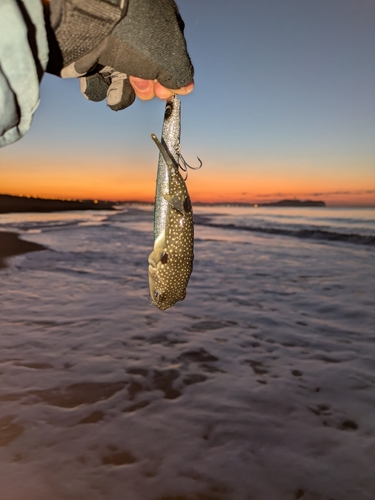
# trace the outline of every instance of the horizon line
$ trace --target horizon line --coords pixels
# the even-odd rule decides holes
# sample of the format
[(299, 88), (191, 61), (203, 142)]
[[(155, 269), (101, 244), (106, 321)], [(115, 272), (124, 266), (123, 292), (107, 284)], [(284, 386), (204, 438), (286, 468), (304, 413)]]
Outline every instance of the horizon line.
[[(375, 208), (375, 202), (372, 204), (360, 204), (336, 203), (332, 204), (323, 200), (300, 199), (296, 198), (287, 198), (279, 199), (276, 201), (269, 201), (247, 202), (231, 200), (223, 201), (200, 201), (198, 200), (193, 202), (194, 206), (240, 206), (247, 207), (270, 206), (283, 201), (311, 202), (315, 204), (310, 207), (305, 206), (307, 208), (313, 208), (316, 203), (322, 202), (326, 205), (319, 207), (317, 204), (316, 207), (320, 208), (332, 208), (336, 207), (341, 208)], [(124, 204), (154, 205), (154, 201), (139, 200), (135, 199), (125, 200), (114, 200), (94, 198), (65, 198), (47, 197), (25, 194), (26, 195), (21, 194), (17, 195), (5, 193), (0, 193), (0, 196), (7, 196), (17, 198), (22, 198), (47, 201), (76, 202), (86, 202), (101, 203)], [(298, 206), (294, 207), (288, 207), (286, 206), (283, 208), (299, 208)], [(301, 208), (304, 207), (302, 204)]]

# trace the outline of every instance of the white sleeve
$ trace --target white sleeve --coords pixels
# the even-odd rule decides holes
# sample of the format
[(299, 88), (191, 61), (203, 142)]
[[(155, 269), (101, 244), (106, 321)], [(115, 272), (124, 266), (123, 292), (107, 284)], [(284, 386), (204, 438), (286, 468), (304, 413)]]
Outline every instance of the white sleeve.
[(33, 115), (39, 104), (39, 84), (48, 62), (48, 45), (42, 5), (41, 0), (21, 0), (18, 5), (17, 0), (0, 0), (0, 147), (10, 144), (21, 138), (27, 132), (30, 127)]

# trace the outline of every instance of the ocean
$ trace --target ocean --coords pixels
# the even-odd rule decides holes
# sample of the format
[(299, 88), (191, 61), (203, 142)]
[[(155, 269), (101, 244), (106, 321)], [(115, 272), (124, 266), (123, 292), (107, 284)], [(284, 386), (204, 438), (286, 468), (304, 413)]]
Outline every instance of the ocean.
[(0, 231), (20, 232), (21, 238), (44, 245), (47, 249), (9, 258), (0, 273), (0, 500), (254, 500), (373, 500), (375, 496), (375, 258), (375, 209), (353, 208), (195, 207), (196, 233), (194, 269), (185, 300), (167, 311), (158, 311), (148, 300), (147, 258), (153, 247), (153, 207), (124, 205), (115, 211), (0, 215)]

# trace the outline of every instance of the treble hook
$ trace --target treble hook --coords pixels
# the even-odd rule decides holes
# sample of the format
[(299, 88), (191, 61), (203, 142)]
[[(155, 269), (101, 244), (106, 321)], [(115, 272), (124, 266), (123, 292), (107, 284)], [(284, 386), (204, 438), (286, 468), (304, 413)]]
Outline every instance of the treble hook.
[(188, 168), (189, 168), (193, 170), (197, 170), (201, 168), (203, 164), (199, 157), (197, 157), (198, 160), (200, 164), (199, 165), (199, 166), (194, 167), (188, 164), (180, 152), (180, 160), (182, 163), (185, 169)]
[(194, 167), (188, 164), (184, 158), (181, 153), (181, 148), (180, 144), (177, 144), (174, 148), (176, 153), (177, 153), (179, 160), (179, 164), (178, 162), (179, 167), (182, 171), (186, 173), (184, 180), (186, 180), (188, 176), (188, 168), (192, 169), (193, 170), (197, 170), (201, 168), (203, 164), (203, 163), (198, 156), (197, 158), (199, 162), (199, 166)]
[(174, 146), (173, 148), (178, 157), (178, 161), (177, 163), (175, 159), (171, 153), (163, 138), (161, 138), (161, 143), (162, 143), (172, 162), (177, 165), (178, 168), (186, 174), (184, 178), (185, 182), (188, 176), (188, 168), (192, 169), (193, 170), (197, 170), (201, 168), (203, 164), (203, 163), (198, 156), (197, 158), (199, 162), (199, 166), (194, 167), (188, 164), (184, 158), (181, 153), (181, 147), (179, 143)]

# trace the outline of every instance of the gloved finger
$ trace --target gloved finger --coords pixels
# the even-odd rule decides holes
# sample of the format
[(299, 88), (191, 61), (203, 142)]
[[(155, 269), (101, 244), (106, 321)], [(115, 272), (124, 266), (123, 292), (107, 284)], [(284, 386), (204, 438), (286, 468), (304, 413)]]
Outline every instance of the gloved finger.
[(111, 76), (111, 83), (109, 86), (107, 94), (107, 104), (112, 110), (117, 111), (124, 109), (129, 106), (134, 102), (135, 98), (135, 94), (133, 89), (128, 79), (126, 74), (114, 71), (112, 71)]
[(94, 49), (76, 61), (63, 68), (60, 72), (60, 76), (63, 78), (73, 78), (80, 77), (90, 72), (92, 73), (96, 68), (101, 50), (107, 45), (106, 39), (104, 42)]
[(127, 15), (119, 22), (111, 33), (106, 39), (106, 43), (102, 48), (98, 61), (103, 66), (108, 65), (120, 72), (147, 80), (158, 80), (162, 86), (171, 89), (177, 89), (185, 86), (193, 80), (194, 70), (187, 51), (186, 43), (183, 33), (184, 25), (174, 0), (129, 0)]
[[(99, 56), (98, 63), (102, 65), (108, 65), (114, 68), (118, 71), (146, 80), (156, 80), (163, 86), (167, 88), (174, 89), (180, 88), (191, 82), (193, 78), (194, 71), (187, 53), (176, 54), (174, 58), (168, 59), (166, 55), (159, 61), (153, 60), (149, 54), (146, 55), (139, 51), (128, 43), (121, 41), (112, 34), (107, 39), (103, 51)], [(171, 50), (162, 49), (169, 54)]]
[(76, 68), (75, 63), (71, 63), (71, 64), (61, 70), (60, 75), (63, 78), (75, 78), (83, 76), (86, 72), (87, 71), (84, 71), (78, 72)]
[[(92, 58), (94, 49), (97, 53), (102, 43), (127, 12), (127, 0), (110, 0), (106, 1), (96, 0), (55, 0), (51, 1), (43, 0), (49, 6), (46, 25), (50, 52), (50, 56), (47, 70), (51, 73), (62, 76), (61, 72), (69, 66), (81, 60), (81, 66), (75, 71), (82, 74), (88, 72), (93, 65)], [(70, 76), (63, 76), (65, 78)]]
[[(180, 72), (178, 78), (173, 74), (169, 68), (160, 68), (157, 74), (156, 78), (158, 83), (162, 86), (168, 89), (179, 89), (183, 88), (189, 84), (193, 79), (194, 71), (191, 63), (188, 69), (187, 66), (182, 60), (180, 64), (181, 66)], [(184, 68), (187, 71), (183, 71)], [(177, 66), (177, 60), (176, 63)]]
[(79, 78), (80, 89), (83, 96), (87, 99), (92, 101), (97, 102), (104, 100), (107, 96), (108, 89), (110, 84), (110, 80), (106, 78), (99, 73), (96, 73)]
[[(76, 61), (74, 63), (74, 67), (77, 73), (81, 74), (91, 72), (96, 68), (100, 55), (101, 51), (107, 46), (107, 40), (104, 40), (100, 45), (96, 47), (91, 51)], [(63, 75), (64, 70), (60, 73)]]

